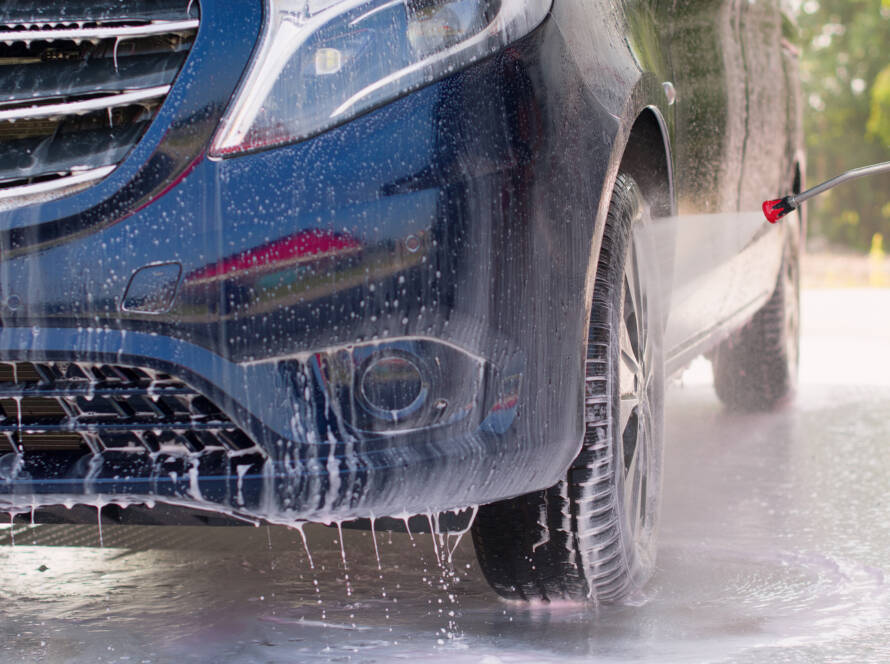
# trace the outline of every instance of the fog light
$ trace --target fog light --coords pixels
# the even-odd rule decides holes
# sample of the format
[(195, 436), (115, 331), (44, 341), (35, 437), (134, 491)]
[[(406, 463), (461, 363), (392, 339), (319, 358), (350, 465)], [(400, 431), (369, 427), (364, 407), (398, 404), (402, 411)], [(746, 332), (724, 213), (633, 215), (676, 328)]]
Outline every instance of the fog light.
[(360, 382), (360, 394), (366, 406), (375, 416), (394, 421), (415, 413), (424, 405), (428, 392), (428, 386), (422, 372), (417, 363), (410, 358), (400, 354), (390, 354), (373, 355), (366, 364)]

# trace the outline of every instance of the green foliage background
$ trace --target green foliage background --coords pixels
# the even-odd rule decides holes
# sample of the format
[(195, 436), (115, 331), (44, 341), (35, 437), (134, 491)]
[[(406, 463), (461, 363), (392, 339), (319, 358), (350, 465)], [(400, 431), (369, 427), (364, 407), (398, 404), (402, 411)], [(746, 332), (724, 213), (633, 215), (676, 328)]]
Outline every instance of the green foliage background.
[[(811, 186), (851, 168), (890, 160), (890, 0), (801, 0), (798, 13), (802, 49), (801, 70), (808, 156), (807, 183)], [(845, 185), (813, 201), (809, 208), (810, 236), (821, 235), (833, 242), (867, 250), (875, 233), (890, 234), (890, 176), (878, 176)]]

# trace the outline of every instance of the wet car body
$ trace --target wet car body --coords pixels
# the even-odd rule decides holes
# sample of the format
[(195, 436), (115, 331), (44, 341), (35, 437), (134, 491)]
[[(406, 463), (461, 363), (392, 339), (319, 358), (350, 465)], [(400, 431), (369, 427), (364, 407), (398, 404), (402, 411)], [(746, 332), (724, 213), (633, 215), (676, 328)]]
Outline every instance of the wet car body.
[[(745, 323), (773, 292), (786, 236), (799, 228), (766, 226), (758, 212), (761, 199), (793, 188), (803, 168), (794, 94), (774, 94), (775, 86), (793, 91), (794, 59), (775, 5), (737, 1), (555, 2), (543, 23), (492, 55), (310, 138), (229, 158), (210, 156), (209, 147), (263, 32), (263, 2), (201, 1), (199, 27), (187, 58), (163, 104), (137, 144), (105, 179), (67, 196), (34, 201), (13, 198), (0, 212), (0, 282), (3, 298), (0, 358), (6, 365), (3, 406), (8, 447), (0, 462), (0, 505), (13, 511), (75, 503), (163, 503), (281, 521), (335, 519), (433, 511), (489, 502), (551, 486), (562, 476), (578, 452), (583, 430), (583, 359), (596, 263), (612, 185), (620, 168), (635, 174), (662, 226), (657, 230), (666, 303), (666, 364), (673, 372)], [(373, 405), (365, 378), (381, 360), (410, 373), (410, 396), (388, 409)], [(50, 418), (28, 403), (32, 398), (61, 400), (72, 408)], [(77, 435), (49, 445), (47, 435)]]

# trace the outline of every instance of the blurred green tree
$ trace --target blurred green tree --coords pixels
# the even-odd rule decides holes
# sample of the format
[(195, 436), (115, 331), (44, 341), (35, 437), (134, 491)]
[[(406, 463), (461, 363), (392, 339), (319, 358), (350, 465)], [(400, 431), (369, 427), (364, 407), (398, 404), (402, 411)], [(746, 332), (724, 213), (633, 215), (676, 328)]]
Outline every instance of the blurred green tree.
[[(886, 49), (890, 39), (890, 0), (797, 0), (802, 52), (801, 77), (804, 99), (808, 157), (807, 180), (811, 185), (851, 168), (890, 160), (890, 52)], [(877, 176), (846, 185), (814, 200), (809, 209), (811, 235), (822, 235), (831, 241), (864, 250), (868, 248), (875, 233), (890, 234), (890, 176)]]
[(870, 136), (875, 137), (886, 145), (890, 145), (890, 64), (877, 75), (871, 94), (872, 99), (871, 112), (867, 127)]

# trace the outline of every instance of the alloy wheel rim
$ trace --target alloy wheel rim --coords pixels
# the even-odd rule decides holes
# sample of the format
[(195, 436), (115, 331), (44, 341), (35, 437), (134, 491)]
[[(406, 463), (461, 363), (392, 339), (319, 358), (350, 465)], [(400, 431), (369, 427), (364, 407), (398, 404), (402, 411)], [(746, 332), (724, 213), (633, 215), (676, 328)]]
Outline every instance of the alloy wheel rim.
[(647, 504), (654, 435), (654, 351), (650, 326), (652, 322), (649, 298), (642, 285), (637, 247), (632, 239), (629, 248), (624, 270), (619, 317), (619, 380), (620, 398), (618, 431), (622, 450), (618, 471), (622, 473), (624, 511), (634, 549), (644, 544), (647, 527)]

